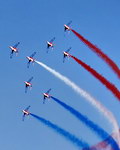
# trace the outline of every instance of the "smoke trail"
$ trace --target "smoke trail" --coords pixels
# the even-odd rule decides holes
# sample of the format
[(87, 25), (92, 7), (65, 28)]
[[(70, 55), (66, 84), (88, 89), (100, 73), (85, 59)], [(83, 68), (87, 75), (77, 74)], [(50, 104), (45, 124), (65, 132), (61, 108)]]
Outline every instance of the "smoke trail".
[[(109, 150), (116, 150), (112, 148), (108, 143), (109, 139), (111, 136), (107, 138), (103, 141), (101, 142), (99, 142), (99, 143), (95, 145), (90, 147), (90, 148), (87, 149), (90, 150), (104, 150), (102, 149), (106, 150), (108, 149)], [(116, 135), (116, 133), (113, 133), (112, 136), (115, 137)], [(84, 150), (84, 148), (82, 149)]]
[(45, 119), (34, 114), (31, 114), (32, 116), (40, 121), (44, 124), (52, 129), (58, 133), (63, 136), (68, 140), (70, 141), (77, 146), (80, 147), (84, 148), (85, 147), (89, 147), (89, 146), (86, 142), (79, 139), (74, 135), (65, 130), (61, 128), (55, 124), (54, 124), (51, 122)]
[(97, 135), (101, 137), (103, 139), (107, 138), (108, 137), (109, 137), (108, 144), (111, 144), (112, 147), (116, 149), (114, 150), (118, 150), (117, 149), (119, 150), (119, 147), (118, 146), (113, 138), (114, 137), (109, 136), (109, 134), (100, 127), (90, 120), (85, 116), (83, 115), (79, 112), (70, 106), (64, 103), (56, 98), (52, 96), (51, 97), (52, 99), (63, 107), (76, 117), (77, 119), (81, 121), (88, 127), (94, 131), (96, 131), (94, 132), (98, 134)]
[[(88, 148), (88, 150), (116, 150), (112, 148), (111, 145), (108, 144), (109, 136), (108, 138), (101, 142), (96, 145), (92, 146), (93, 147)], [(83, 150), (86, 150), (84, 147)]]
[(119, 101), (120, 99), (120, 92), (116, 87), (116, 86), (111, 83), (105, 78), (97, 72), (92, 68), (86, 64), (82, 61), (75, 57), (71, 55), (72, 58), (79, 64), (89, 72), (103, 84), (118, 98)]
[(114, 127), (114, 131), (112, 131), (117, 133), (117, 139), (120, 146), (120, 140), (119, 131), (119, 127), (117, 122), (113, 114), (104, 106), (98, 101), (88, 93), (84, 90), (82, 89), (69, 79), (53, 69), (49, 67), (41, 62), (37, 61), (34, 61), (44, 68), (50, 72), (55, 76), (65, 83), (65, 84), (69, 86), (76, 92), (81, 96), (83, 97), (89, 102), (102, 113), (103, 113), (103, 114), (113, 126)]
[(118, 67), (115, 62), (111, 59), (105, 54), (97, 47), (86, 39), (81, 35), (74, 30), (72, 29), (70, 30), (84, 43), (93, 51), (106, 62), (117, 75), (120, 79), (120, 71)]

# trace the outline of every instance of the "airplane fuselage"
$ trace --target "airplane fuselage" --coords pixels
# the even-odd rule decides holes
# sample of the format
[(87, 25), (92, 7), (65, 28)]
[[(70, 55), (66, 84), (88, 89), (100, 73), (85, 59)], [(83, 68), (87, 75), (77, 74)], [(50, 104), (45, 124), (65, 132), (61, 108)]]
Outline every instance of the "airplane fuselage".
[(46, 98), (50, 98), (50, 95), (46, 93), (43, 93), (44, 97)]
[(26, 85), (27, 86), (32, 86), (32, 84), (28, 82), (24, 81), (24, 82)]
[(26, 58), (30, 61), (32, 62), (36, 61), (31, 57), (27, 56)]
[(64, 26), (66, 31), (67, 30), (70, 31), (71, 30), (70, 27), (65, 24)]
[(53, 47), (53, 43), (51, 43), (47, 41), (47, 44), (51, 47)]
[(25, 115), (29, 115), (30, 113), (30, 112), (23, 110), (22, 111)]
[(63, 53), (65, 55), (63, 56), (70, 57), (69, 53), (64, 51)]
[(12, 51), (17, 52), (17, 48), (15, 48), (11, 46), (8, 47), (12, 50)]

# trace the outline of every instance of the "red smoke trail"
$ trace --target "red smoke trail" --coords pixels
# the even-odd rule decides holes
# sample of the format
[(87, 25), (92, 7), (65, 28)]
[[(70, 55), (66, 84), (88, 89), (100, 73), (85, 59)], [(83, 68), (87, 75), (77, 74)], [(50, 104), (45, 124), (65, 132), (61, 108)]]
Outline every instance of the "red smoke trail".
[[(113, 135), (109, 135), (111, 136), (107, 138), (103, 141), (89, 148), (89, 150), (104, 150), (102, 149), (107, 150), (107, 149), (110, 150), (117, 150), (112, 148), (114, 147), (110, 147), (112, 146), (109, 144), (108, 143), (110, 137), (114, 137), (115, 138), (116, 137), (116, 133), (111, 134)], [(81, 149), (84, 150), (85, 150), (85, 148)]]
[(83, 67), (95, 77), (103, 84), (118, 98), (119, 101), (120, 99), (120, 91), (115, 87), (116, 86), (111, 83), (105, 78), (93, 69), (88, 65), (83, 62), (75, 57), (71, 55), (70, 56)]
[(83, 42), (92, 50), (106, 62), (112, 69), (117, 75), (120, 79), (120, 70), (114, 61), (111, 59), (105, 54), (97, 47), (86, 39), (81, 35), (74, 30), (72, 29), (70, 30)]

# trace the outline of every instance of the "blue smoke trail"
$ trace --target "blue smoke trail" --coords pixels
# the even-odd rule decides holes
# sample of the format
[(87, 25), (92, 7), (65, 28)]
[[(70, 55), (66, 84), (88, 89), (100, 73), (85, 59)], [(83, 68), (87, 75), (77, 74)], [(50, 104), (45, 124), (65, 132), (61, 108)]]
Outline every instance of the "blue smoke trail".
[[(51, 97), (51, 98), (66, 109), (81, 121), (91, 129), (95, 131), (98, 135), (99, 136), (103, 139), (104, 139), (110, 135), (100, 127), (90, 120), (85, 116), (83, 115), (79, 112), (70, 106), (64, 103), (56, 98), (52, 96)], [(115, 150), (119, 150), (119, 149), (118, 145), (112, 137), (110, 137), (109, 141), (108, 141)]]
[(40, 121), (44, 124), (52, 129), (63, 136), (68, 140), (70, 141), (77, 146), (80, 147), (84, 148), (85, 147), (89, 147), (89, 145), (85, 142), (83, 142), (83, 141), (79, 139), (75, 136), (67, 131), (61, 128), (55, 124), (54, 124), (51, 122), (43, 118), (31, 113), (32, 116)]

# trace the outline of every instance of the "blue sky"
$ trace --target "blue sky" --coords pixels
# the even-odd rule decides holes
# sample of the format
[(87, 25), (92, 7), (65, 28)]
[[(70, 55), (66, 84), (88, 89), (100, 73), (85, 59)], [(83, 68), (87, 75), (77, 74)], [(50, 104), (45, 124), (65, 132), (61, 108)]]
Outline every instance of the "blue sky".
[[(0, 2), (0, 34), (1, 32), (0, 41), (1, 53), (0, 57), (1, 75), (0, 81), (1, 85), (0, 96), (0, 112), (1, 116), (0, 137), (0, 146), (2, 150), (6, 150), (10, 149), (15, 150), (27, 149), (31, 150), (35, 149), (50, 150), (59, 150), (63, 149), (68, 150), (74, 150), (77, 148), (62, 137), (43, 125), (32, 117), (26, 118), (25, 122), (22, 122), (22, 114), (21, 110), (30, 105), (32, 105), (30, 111), (35, 114), (49, 120), (79, 137), (91, 145), (95, 144), (102, 140), (69, 113), (53, 101), (46, 101), (45, 105), (42, 104), (42, 93), (46, 91), (50, 88), (52, 88), (51, 94), (57, 98), (72, 106), (93, 121), (101, 126), (110, 134), (112, 133), (112, 127), (104, 117), (87, 102), (83, 98), (76, 94), (73, 90), (51, 74), (36, 64), (28, 69), (27, 66), (27, 61), (25, 57), (30, 55), (32, 52), (37, 51), (36, 59), (48, 65), (69, 78), (91, 94), (110, 110), (115, 116), (120, 125), (119, 113), (120, 105), (116, 98), (99, 82), (73, 60), (69, 59), (63, 64), (62, 59), (63, 57), (62, 52), (72, 46), (71, 54), (84, 61), (112, 82), (120, 89), (119, 79), (117, 77), (108, 66), (87, 47), (72, 33), (68, 34), (64, 34), (63, 25), (71, 20), (72, 20), (72, 28), (83, 35), (87, 39), (95, 44), (100, 48), (120, 66), (120, 61), (119, 57), (120, 53), (119, 37), (120, 33), (119, 26), (120, 28), (120, 21), (119, 17), (120, 11), (120, 2), (117, 0), (103, 0), (99, 1), (93, 0), (76, 0), (74, 1), (70, 0), (60, 1), (50, 0), (52, 1), (45, 0), (27, 1), (7, 0)], [(19, 51), (20, 51), (18, 57), (14, 55), (13, 59), (9, 59), (10, 51), (8, 46), (13, 45), (20, 40)], [(24, 81), (30, 78), (31, 76), (35, 77), (32, 81), (33, 85), (33, 89), (26, 94), (24, 91)], [(46, 41), (56, 36), (55, 47), (53, 51), (50, 50), (48, 54), (46, 52)]]

